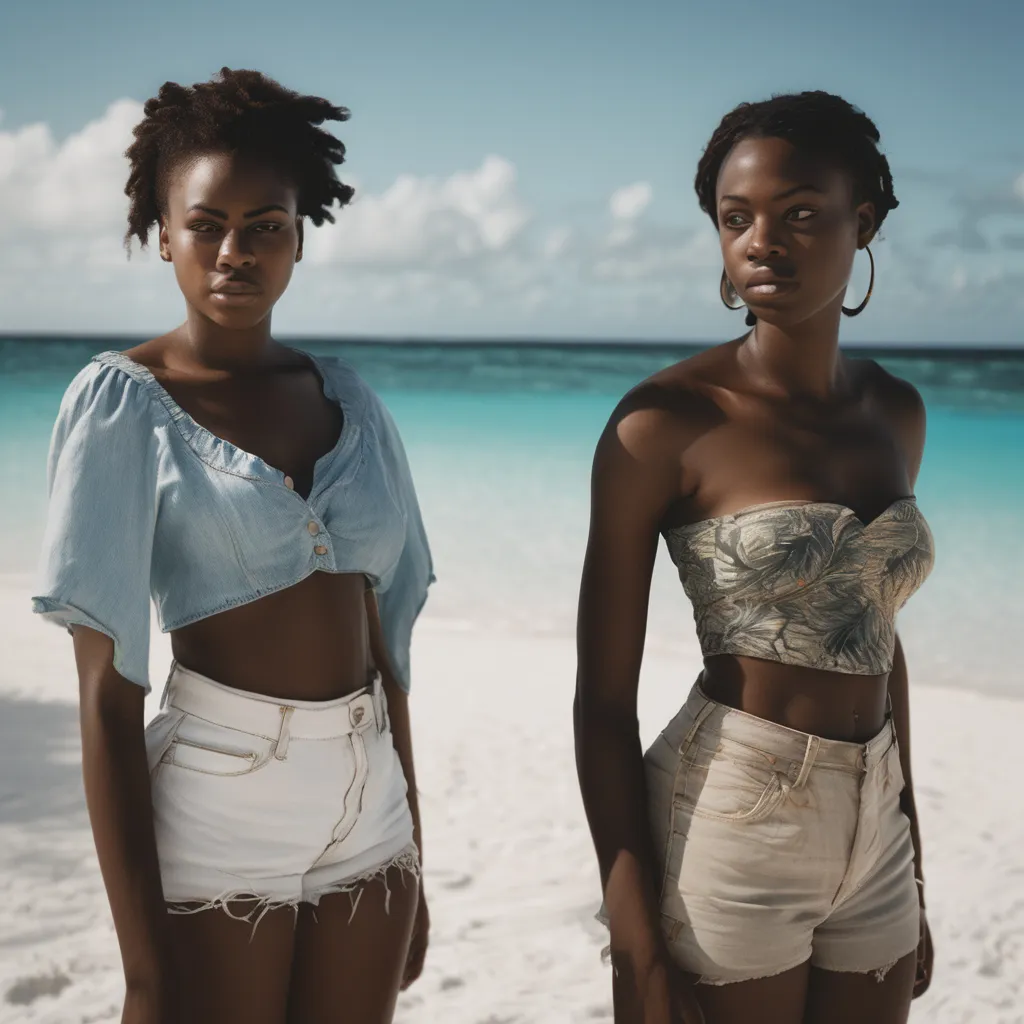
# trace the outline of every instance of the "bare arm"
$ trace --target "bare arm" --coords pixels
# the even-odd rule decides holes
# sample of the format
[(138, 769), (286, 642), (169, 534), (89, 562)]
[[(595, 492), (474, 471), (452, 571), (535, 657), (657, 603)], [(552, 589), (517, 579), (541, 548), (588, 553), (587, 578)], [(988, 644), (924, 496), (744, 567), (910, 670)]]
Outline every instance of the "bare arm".
[[(421, 869), (423, 861), (423, 840), (412, 746), (411, 725), (408, 696), (398, 684), (388, 654), (375, 593), (368, 589), (366, 597), (367, 618), (369, 626), (371, 651), (374, 663), (380, 672), (388, 708), (393, 742), (407, 782), (407, 798), (413, 822), (413, 836), (419, 855)], [(430, 923), (421, 873), (419, 884), (418, 904), (401, 987), (405, 989), (414, 983), (422, 972), (427, 948)]]
[[(902, 643), (897, 635), (894, 653), (893, 666), (887, 682), (905, 786), (900, 799), (902, 809), (909, 819), (914, 849), (915, 876), (923, 881), (922, 848), (913, 789), (911, 765), (910, 711), (908, 671)], [(923, 457), (926, 431), (926, 416), (924, 404), (916, 389), (905, 382), (890, 378), (888, 403), (899, 442), (903, 451), (910, 488), (913, 493)], [(923, 889), (919, 893), (923, 906), (924, 898)]]
[(409, 697), (398, 685), (387, 653), (375, 593), (368, 589), (366, 596), (367, 617), (369, 626), (371, 651), (375, 666), (380, 672), (387, 702), (393, 740), (406, 780), (408, 789), (408, 801), (414, 824), (414, 840), (419, 851), (421, 862), (423, 858), (423, 843), (413, 756)]
[(591, 525), (581, 584), (577, 632), (578, 666), (574, 716), (578, 777), (598, 860), (610, 926), (612, 953), (625, 960), (638, 981), (663, 954), (659, 899), (636, 710), (637, 689), (645, 638), (650, 588), (661, 519), (680, 491), (678, 452), (667, 442), (675, 432), (668, 415), (634, 398), (618, 409), (599, 442), (593, 467)]
[[(910, 715), (907, 666), (901, 642), (897, 636), (892, 670), (889, 677), (888, 686), (892, 707), (892, 714), (898, 742), (900, 762), (905, 782), (905, 787), (900, 797), (901, 808), (909, 819), (914, 849), (915, 877), (923, 881), (922, 848), (911, 773)], [(923, 905), (924, 897), (922, 889), (919, 894)]]
[(154, 832), (150, 782), (144, 738), (144, 690), (120, 676), (113, 667), (113, 642), (104, 634), (82, 626), (73, 627), (75, 657), (79, 674), (83, 775), (87, 805), (99, 861), (119, 943), (129, 998), (140, 990), (167, 999), (168, 992), (167, 912), (162, 890)]

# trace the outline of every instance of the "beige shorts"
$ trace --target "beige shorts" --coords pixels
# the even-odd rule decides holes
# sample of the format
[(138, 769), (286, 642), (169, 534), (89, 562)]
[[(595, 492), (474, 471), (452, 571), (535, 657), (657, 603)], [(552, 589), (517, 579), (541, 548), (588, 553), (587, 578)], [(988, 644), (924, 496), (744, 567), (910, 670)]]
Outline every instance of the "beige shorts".
[(696, 685), (684, 706), (650, 748), (644, 758), (653, 833), (661, 881), (662, 923), (671, 951), (681, 967), (713, 985), (776, 975), (806, 962), (830, 971), (875, 973), (877, 979), (919, 944), (920, 913), (909, 821), (898, 805), (904, 784), (891, 717), (881, 732), (866, 744), (829, 740), (792, 730), (710, 701)]

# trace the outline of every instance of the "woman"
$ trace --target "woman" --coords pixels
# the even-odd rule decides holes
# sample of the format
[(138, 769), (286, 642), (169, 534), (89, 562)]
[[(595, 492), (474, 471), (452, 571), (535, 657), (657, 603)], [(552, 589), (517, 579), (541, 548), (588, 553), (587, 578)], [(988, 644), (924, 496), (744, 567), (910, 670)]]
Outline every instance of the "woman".
[[(842, 306), (856, 252), (866, 250), (896, 200), (875, 124), (841, 98), (815, 91), (742, 105), (723, 118), (699, 163), (696, 192), (721, 236), (723, 302), (747, 306), (750, 333), (670, 367), (634, 388), (619, 404), (598, 444), (593, 473), (592, 519), (580, 599), (575, 717), (580, 782), (600, 865), (610, 935), (616, 1021), (793, 1024), (893, 1023), (906, 1021), (912, 996), (926, 990), (931, 969), (920, 846), (911, 784), (907, 672), (893, 617), (932, 567), (931, 536), (912, 495), (925, 441), (925, 412), (916, 390), (869, 360), (848, 358), (837, 349), (841, 313), (860, 313)], [(660, 532), (694, 608), (705, 665), (685, 704), (641, 760), (635, 703), (651, 577)]]
[[(257, 72), (223, 69), (218, 78), (187, 88), (169, 82), (148, 102), (129, 151), (129, 232), (143, 245), (157, 226), (160, 258), (172, 264), (187, 307), (184, 324), (129, 351), (99, 354), (72, 382), (61, 405), (50, 456), (50, 506), (37, 611), (72, 631), (80, 684), (84, 787), (125, 971), (124, 1021), (139, 1024), (175, 1022), (382, 1022), (391, 1020), (399, 989), (421, 970), (429, 922), (418, 874), (422, 850), (408, 710), (410, 633), (432, 577), (430, 556), (401, 440), (382, 402), (346, 364), (284, 347), (271, 336), (271, 313), (302, 256), (305, 220), (319, 225), (353, 194), (335, 175), (345, 147), (318, 125), (349, 114), (321, 98), (295, 94)], [(143, 730), (151, 594), (175, 659), (157, 717)]]

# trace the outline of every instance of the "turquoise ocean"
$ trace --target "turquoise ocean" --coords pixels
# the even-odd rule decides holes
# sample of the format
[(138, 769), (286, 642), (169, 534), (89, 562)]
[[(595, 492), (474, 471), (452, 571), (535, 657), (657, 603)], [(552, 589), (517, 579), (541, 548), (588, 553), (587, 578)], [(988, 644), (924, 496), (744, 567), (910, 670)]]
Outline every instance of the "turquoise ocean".
[[(589, 473), (594, 444), (612, 408), (625, 391), (651, 373), (695, 351), (695, 346), (649, 345), (294, 341), (309, 352), (340, 355), (350, 361), (389, 404), (405, 439), (434, 552), (438, 578), (424, 614), (453, 629), (571, 636), (588, 518)], [(914, 681), (1024, 697), (1024, 656), (1016, 642), (1024, 626), (1024, 352), (881, 350), (870, 353), (921, 390), (928, 408), (928, 442), (916, 494), (936, 537), (938, 561), (932, 576), (899, 617)], [(0, 574), (26, 578), (33, 572), (46, 515), (45, 464), (50, 432), (64, 387), (96, 351), (133, 345), (132, 339), (0, 338)], [(659, 556), (650, 618), (649, 647), (680, 652), (681, 686), (700, 670), (691, 614), (664, 550)]]

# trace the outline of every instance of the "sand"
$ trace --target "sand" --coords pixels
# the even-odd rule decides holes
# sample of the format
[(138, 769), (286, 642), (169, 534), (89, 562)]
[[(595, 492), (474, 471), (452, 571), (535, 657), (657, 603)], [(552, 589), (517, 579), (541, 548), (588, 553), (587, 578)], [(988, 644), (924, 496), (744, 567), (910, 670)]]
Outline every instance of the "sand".
[[(397, 1021), (455, 1024), (557, 1024), (611, 1020), (609, 974), (599, 957), (604, 935), (592, 917), (599, 899), (596, 865), (578, 794), (573, 763), (571, 709), (575, 665), (572, 638), (487, 634), (430, 617), (429, 609), (416, 631), (412, 709), (425, 836), (426, 884), (434, 924), (424, 976), (401, 1000)], [(69, 637), (26, 614), (28, 580), (0, 577), (0, 968), (0, 1024), (96, 1022), (119, 1020), (122, 983), (115, 940), (85, 817), (79, 769), (74, 673)], [(924, 839), (930, 914), (937, 950), (933, 989), (914, 1005), (915, 1024), (1021, 1024), (1024, 1020), (1024, 817), (1020, 787), (1024, 702), (917, 684), (913, 686), (914, 771)], [(651, 739), (684, 697), (697, 666), (657, 650), (646, 659), (641, 690), (641, 727), (645, 741)], [(166, 637), (159, 637), (153, 655), (156, 679), (170, 657)]]

